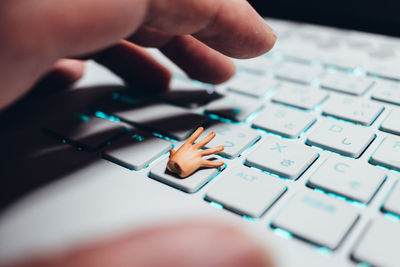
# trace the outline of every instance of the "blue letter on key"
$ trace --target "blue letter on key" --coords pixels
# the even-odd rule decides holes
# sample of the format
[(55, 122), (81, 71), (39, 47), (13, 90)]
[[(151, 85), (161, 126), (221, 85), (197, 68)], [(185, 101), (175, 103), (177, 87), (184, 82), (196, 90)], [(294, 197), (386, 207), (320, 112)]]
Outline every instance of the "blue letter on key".
[(329, 131), (333, 132), (338, 133), (342, 132), (343, 128), (342, 126), (336, 125), (332, 125), (329, 129)]

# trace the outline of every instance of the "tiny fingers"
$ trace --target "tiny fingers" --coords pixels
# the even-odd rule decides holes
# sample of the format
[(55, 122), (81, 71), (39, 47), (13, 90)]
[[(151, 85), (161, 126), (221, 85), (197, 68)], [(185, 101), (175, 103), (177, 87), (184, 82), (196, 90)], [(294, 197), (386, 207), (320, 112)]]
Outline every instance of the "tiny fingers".
[(216, 135), (216, 133), (214, 132), (209, 133), (204, 139), (203, 139), (199, 142), (195, 144), (195, 146), (198, 150), (199, 149), (203, 147), (209, 143)]
[(204, 128), (203, 127), (199, 127), (188, 139), (185, 143), (185, 144), (189, 144), (192, 145), (202, 133), (204, 130)]
[(203, 150), (201, 153), (202, 156), (205, 156), (215, 154), (220, 152), (224, 150), (224, 147), (222, 146), (217, 146), (217, 147), (209, 149)]
[(223, 161), (215, 161), (207, 160), (203, 160), (202, 162), (202, 166), (205, 167), (219, 167), (225, 164), (224, 163)]

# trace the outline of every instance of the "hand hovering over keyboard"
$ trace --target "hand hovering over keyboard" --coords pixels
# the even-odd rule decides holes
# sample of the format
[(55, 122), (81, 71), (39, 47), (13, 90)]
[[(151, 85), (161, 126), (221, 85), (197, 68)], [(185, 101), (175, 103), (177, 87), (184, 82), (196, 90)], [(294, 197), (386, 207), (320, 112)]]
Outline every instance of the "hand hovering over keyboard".
[[(228, 57), (247, 58), (260, 55), (273, 47), (276, 36), (245, 0), (58, 0), (2, 0), (0, 6), (0, 112), (26, 94), (33, 87), (38, 88), (36, 83), (51, 85), (51, 89), (57, 90), (61, 85), (71, 83), (80, 78), (84, 69), (84, 62), (77, 59), (93, 59), (107, 67), (125, 80), (147, 90), (167, 88), (171, 73), (147, 54), (143, 47), (156, 47), (185, 71), (192, 78), (211, 83), (221, 83), (234, 74), (234, 66)], [(81, 247), (71, 248), (64, 253), (50, 253), (14, 266), (111, 266), (115, 267), (130, 266), (255, 266), (271, 266), (269, 259), (260, 246), (238, 231), (226, 226), (203, 222), (161, 227), (129, 234), (103, 242)]]
[(84, 69), (83, 61), (74, 60), (70, 58), (93, 58), (123, 78), (128, 83), (134, 83), (147, 91), (166, 88), (171, 75), (169, 71), (150, 57), (141, 46), (157, 47), (187, 73), (192, 78), (211, 83), (221, 83), (234, 74), (234, 65), (226, 56), (241, 58), (248, 58), (267, 52), (274, 44), (276, 38), (273, 32), (245, 0), (170, 0), (78, 0), (62, 1), (40, 0), (3, 0), (0, 6), (0, 79), (2, 84), (0, 94), (0, 111), (25, 94), (41, 79), (42, 83), (58, 88), (65, 83), (71, 83), (81, 77)]

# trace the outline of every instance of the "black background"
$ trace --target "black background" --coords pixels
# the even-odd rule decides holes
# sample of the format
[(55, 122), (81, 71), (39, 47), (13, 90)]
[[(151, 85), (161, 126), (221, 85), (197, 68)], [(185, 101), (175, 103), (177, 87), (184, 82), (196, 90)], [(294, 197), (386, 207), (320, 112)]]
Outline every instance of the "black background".
[(386, 34), (396, 36), (400, 36), (400, 0), (324, 0), (249, 0), (250, 3), (264, 16), (294, 20), (334, 26), (342, 28), (346, 28)]

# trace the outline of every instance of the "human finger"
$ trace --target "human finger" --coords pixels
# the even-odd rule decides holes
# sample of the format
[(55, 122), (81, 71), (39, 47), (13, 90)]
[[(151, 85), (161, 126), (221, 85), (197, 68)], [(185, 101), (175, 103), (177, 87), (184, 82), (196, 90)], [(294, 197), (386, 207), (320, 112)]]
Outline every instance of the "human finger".
[(136, 89), (135, 93), (146, 94), (161, 92), (167, 89), (172, 75), (170, 71), (153, 58), (145, 49), (127, 41), (122, 41), (117, 45), (109, 48), (94, 56), (94, 59), (101, 64), (105, 66), (119, 76), (129, 85)]
[(224, 82), (234, 75), (235, 71), (235, 67), (233, 63), (229, 58), (217, 51), (209, 47), (193, 37), (189, 35), (184, 35), (182, 36), (176, 36), (163, 46), (160, 49), (163, 53), (183, 70), (185, 71), (187, 75), (193, 79), (204, 82), (216, 84)]
[(224, 150), (224, 147), (222, 146), (217, 146), (217, 147), (204, 150), (201, 153), (201, 155), (204, 156), (215, 154), (220, 152)]
[(216, 135), (216, 133), (214, 132), (210, 132), (207, 136), (197, 143), (195, 145), (196, 149), (200, 149), (201, 148), (210, 142)]
[(85, 62), (81, 60), (69, 59), (59, 59), (53, 66), (50, 71), (43, 76), (34, 86), (30, 95), (41, 95), (59, 91), (66, 89), (70, 87), (83, 76), (85, 68)]
[(202, 162), (202, 166), (205, 167), (209, 167), (213, 168), (215, 167), (219, 167), (225, 164), (224, 163), (223, 161), (215, 161), (207, 160), (203, 160)]
[(204, 130), (204, 128), (203, 127), (199, 127), (187, 140), (184, 144), (187, 144), (192, 145), (202, 133)]

